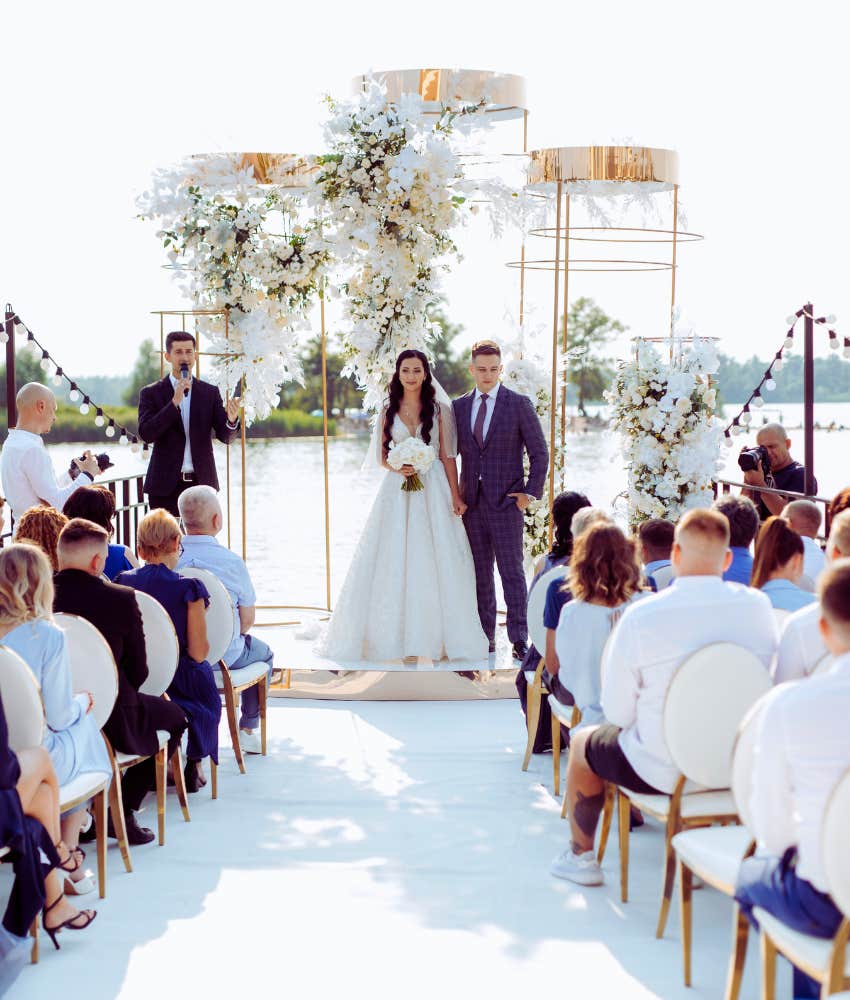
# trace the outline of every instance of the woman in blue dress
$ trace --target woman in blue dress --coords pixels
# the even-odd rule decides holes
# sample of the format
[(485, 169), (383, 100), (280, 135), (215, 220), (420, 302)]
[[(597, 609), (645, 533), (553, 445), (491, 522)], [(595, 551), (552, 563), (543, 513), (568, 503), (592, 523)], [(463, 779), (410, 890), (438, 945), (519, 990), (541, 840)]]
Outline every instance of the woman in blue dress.
[[(115, 497), (108, 488), (97, 484), (79, 487), (68, 499), (63, 508), (63, 512), (68, 519), (83, 518), (101, 526), (113, 537), (114, 531)], [(106, 563), (103, 573), (108, 579), (114, 581), (121, 572), (138, 567), (139, 563), (132, 551), (123, 545), (109, 543)]]
[(218, 764), (218, 731), (221, 712), (221, 701), (212, 668), (206, 659), (209, 649), (206, 630), (205, 610), (209, 602), (209, 593), (201, 581), (180, 576), (175, 570), (182, 548), (180, 527), (173, 516), (163, 509), (157, 509), (145, 516), (138, 527), (137, 543), (139, 554), (146, 564), (142, 568), (120, 573), (115, 582), (146, 592), (160, 603), (170, 615), (178, 638), (180, 653), (178, 666), (167, 693), (184, 711), (188, 721), (187, 761), (185, 771), (187, 791), (193, 792), (206, 783), (201, 763), (208, 755)]
[[(41, 549), (31, 544), (14, 544), (0, 550), (0, 641), (19, 655), (28, 664), (41, 688), (46, 724), (43, 744), (49, 755), (60, 787), (84, 772), (111, 773), (110, 762), (104, 741), (91, 712), (94, 702), (92, 694), (87, 691), (74, 693), (65, 634), (52, 620), (53, 586), (50, 564)], [(71, 872), (67, 891), (80, 893), (91, 891), (95, 884), (82, 868), (82, 852), (78, 851), (79, 835), (88, 818), (87, 810), (79, 808), (63, 815), (61, 825), (63, 839), (71, 851), (77, 854), (77, 867)]]

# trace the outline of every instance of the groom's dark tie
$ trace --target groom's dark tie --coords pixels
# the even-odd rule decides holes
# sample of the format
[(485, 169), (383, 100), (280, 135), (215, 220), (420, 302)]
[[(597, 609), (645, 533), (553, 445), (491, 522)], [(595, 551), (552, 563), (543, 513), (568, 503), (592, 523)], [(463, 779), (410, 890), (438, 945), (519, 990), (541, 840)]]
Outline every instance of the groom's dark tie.
[(486, 415), (486, 402), (488, 398), (487, 394), (482, 393), (480, 396), (480, 404), (477, 412), (473, 430), (473, 435), (480, 448), (483, 450), (484, 446), (484, 426)]

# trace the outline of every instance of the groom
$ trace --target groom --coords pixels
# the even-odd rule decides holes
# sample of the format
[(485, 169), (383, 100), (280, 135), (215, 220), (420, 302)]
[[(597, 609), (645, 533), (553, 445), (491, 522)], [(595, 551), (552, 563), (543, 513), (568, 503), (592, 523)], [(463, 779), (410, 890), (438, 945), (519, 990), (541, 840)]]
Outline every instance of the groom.
[[(470, 369), (477, 388), (453, 402), (461, 460), (460, 493), (462, 500), (455, 513), (462, 514), (475, 564), (478, 610), (482, 628), (488, 637), (492, 653), (495, 649), (496, 606), (494, 560), (498, 567), (507, 606), (507, 628), (515, 659), (522, 660), (527, 652), (526, 584), (523, 566), (524, 511), (532, 499), (541, 496), (548, 465), (548, 450), (540, 423), (529, 398), (501, 386), (502, 363), (500, 347), (494, 341), (484, 340), (473, 345)], [(523, 449), (529, 454), (530, 469), (527, 483), (524, 476)]]

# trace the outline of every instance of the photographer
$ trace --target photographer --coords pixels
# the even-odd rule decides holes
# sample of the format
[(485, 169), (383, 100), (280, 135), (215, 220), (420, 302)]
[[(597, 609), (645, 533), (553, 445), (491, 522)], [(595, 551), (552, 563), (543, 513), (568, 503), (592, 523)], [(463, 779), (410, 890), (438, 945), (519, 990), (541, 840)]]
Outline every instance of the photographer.
[[(803, 494), (805, 490), (805, 471), (802, 465), (791, 458), (790, 451), (791, 442), (783, 426), (777, 423), (768, 423), (757, 433), (757, 448), (743, 448), (737, 463), (744, 473), (744, 482), (754, 486), (765, 486), (779, 490), (787, 490), (791, 493)], [(761, 521), (772, 515), (780, 515), (790, 498), (746, 489), (742, 494), (750, 497), (756, 503)], [(814, 479), (813, 490), (817, 492), (817, 481)]]
[(69, 497), (81, 485), (90, 484), (101, 470), (95, 457), (87, 449), (81, 459), (74, 459), (73, 464), (79, 471), (77, 478), (60, 486), (47, 454), (42, 436), (50, 431), (54, 423), (57, 407), (56, 400), (50, 389), (40, 383), (30, 382), (21, 387), (16, 397), (18, 416), (16, 426), (10, 430), (0, 457), (0, 477), (5, 495), (10, 505), (13, 519), (17, 520), (30, 508), (43, 503), (60, 511)]

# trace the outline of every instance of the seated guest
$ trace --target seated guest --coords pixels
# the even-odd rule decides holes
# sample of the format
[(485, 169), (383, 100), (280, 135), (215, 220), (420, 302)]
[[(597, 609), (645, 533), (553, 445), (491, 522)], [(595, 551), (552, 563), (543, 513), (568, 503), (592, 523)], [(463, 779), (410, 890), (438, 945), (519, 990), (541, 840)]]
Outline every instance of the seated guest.
[(559, 665), (555, 695), (558, 699), (565, 688), (571, 697), (566, 703), (578, 705), (582, 715), (581, 726), (572, 730), (572, 738), (584, 726), (604, 722), (600, 699), (601, 677), (600, 666), (603, 650), (614, 626), (630, 603), (645, 595), (641, 590), (641, 572), (636, 555), (635, 545), (617, 526), (604, 523), (593, 523), (576, 541), (566, 584), (572, 598), (563, 608), (557, 628), (555, 641)]
[(9, 746), (7, 722), (0, 699), (0, 844), (10, 847), (15, 880), (3, 920), (3, 929), (21, 939), (27, 935), (35, 917), (42, 911), (42, 925), (58, 950), (59, 945), (55, 938), (60, 929), (82, 930), (89, 926), (96, 916), (95, 910), (78, 911), (63, 894), (61, 873), (74, 871), (78, 865), (73, 855), (61, 839), (59, 815), (59, 786), (45, 747), (35, 747), (13, 752)]
[(645, 578), (651, 590), (656, 593), (674, 582), (670, 555), (674, 538), (674, 524), (668, 520), (654, 518), (642, 522), (638, 529), (638, 534)]
[(820, 508), (815, 502), (803, 499), (791, 501), (787, 504), (782, 514), (790, 526), (802, 539), (804, 547), (804, 556), (802, 574), (799, 584), (803, 589), (814, 591), (816, 582), (826, 563), (823, 551), (816, 540), (820, 530), (822, 518)]
[[(226, 665), (232, 672), (258, 662), (266, 662), (268, 679), (272, 674), (273, 653), (268, 645), (249, 633), (255, 619), (256, 594), (245, 563), (238, 555), (220, 544), (215, 537), (223, 528), (223, 517), (217, 494), (211, 486), (198, 485), (185, 490), (178, 499), (179, 510), (186, 532), (183, 542), (183, 549), (177, 568), (194, 567), (210, 570), (222, 583), (229, 593), (233, 606), (233, 639), (223, 658)], [(241, 693), (240, 743), (244, 752), (261, 753), (261, 743), (257, 728), (259, 724), (259, 693), (255, 685)]]
[(845, 510), (850, 509), (850, 487), (846, 487), (834, 496), (830, 503), (829, 510), (830, 520), (840, 513)]
[(177, 669), (167, 692), (170, 698), (182, 708), (188, 721), (187, 763), (185, 769), (187, 791), (195, 792), (205, 783), (201, 763), (208, 755), (218, 764), (218, 730), (221, 713), (221, 703), (212, 668), (206, 660), (209, 651), (205, 611), (209, 601), (208, 591), (200, 580), (181, 577), (175, 570), (181, 549), (181, 532), (177, 521), (165, 509), (156, 509), (145, 516), (139, 525), (137, 537), (138, 552), (147, 565), (120, 574), (115, 582), (143, 591), (156, 599), (170, 615), (178, 638), (180, 653)]
[[(753, 907), (760, 907), (800, 933), (826, 938), (834, 934), (844, 917), (830, 897), (821, 856), (822, 822), (831, 791), (850, 765), (850, 587), (850, 559), (832, 561), (819, 582), (820, 628), (826, 647), (837, 659), (832, 669), (799, 685), (789, 685), (778, 691), (765, 708), (756, 743), (751, 798), (751, 829), (757, 843), (757, 855), (742, 862), (738, 875), (735, 898), (754, 925)], [(795, 968), (794, 998), (821, 996), (815, 983)]]
[[(59, 784), (64, 785), (81, 773), (89, 771), (111, 772), (110, 760), (99, 729), (90, 713), (94, 705), (93, 695), (87, 691), (73, 693), (72, 679), (64, 632), (53, 623), (52, 614), (54, 591), (51, 569), (46, 556), (33, 545), (13, 544), (0, 551), (0, 642), (20, 655), (30, 668), (40, 686), (46, 724), (43, 745), (48, 752)], [(86, 810), (81, 808), (62, 816), (62, 833), (64, 841), (72, 852), (76, 852), (81, 828), (87, 817)], [(94, 883), (87, 877), (81, 863), (70, 879), (71, 884), (67, 891), (80, 893), (94, 890)]]
[[(590, 501), (582, 494), (574, 492), (563, 492), (555, 498), (552, 509), (553, 527), (553, 544), (550, 552), (540, 558), (535, 567), (535, 575), (529, 587), (529, 597), (541, 575), (558, 566), (568, 564), (573, 543), (571, 526), (574, 514), (581, 509), (590, 507)], [(515, 679), (515, 683), (523, 713), (527, 715), (527, 684), (524, 671), (535, 671), (542, 654), (531, 644)], [(533, 752), (542, 753), (551, 748), (551, 720), (548, 702), (544, 698), (540, 707), (540, 717)], [(544, 627), (557, 628), (557, 615), (550, 626), (548, 620), (544, 614)], [(558, 605), (557, 614), (561, 613)]]
[[(777, 684), (806, 677), (828, 653), (820, 632), (820, 605), (816, 602), (792, 614), (784, 624), (780, 639), (773, 681)], [(850, 510), (839, 513), (833, 520), (826, 548), (827, 566), (832, 560), (850, 557)]]
[(772, 516), (765, 521), (760, 530), (755, 548), (751, 585), (767, 594), (774, 608), (779, 610), (796, 611), (816, 601), (814, 595), (798, 586), (803, 567), (804, 551), (802, 538), (792, 529), (784, 518)]
[(30, 543), (39, 547), (47, 557), (54, 573), (58, 570), (57, 551), (58, 537), (68, 520), (65, 515), (49, 506), (38, 505), (25, 511), (15, 526), (14, 542)]
[(148, 759), (129, 768), (122, 776), (122, 794), (128, 841), (132, 844), (150, 843), (154, 838), (152, 830), (138, 825), (135, 815), (148, 792), (156, 789), (154, 756), (159, 748), (158, 729), (169, 732), (167, 756), (171, 758), (187, 725), (182, 709), (173, 702), (138, 692), (148, 675), (142, 618), (132, 589), (108, 582), (101, 578), (108, 553), (108, 533), (103, 527), (82, 519), (73, 519), (63, 530), (59, 538), (58, 553), (60, 569), (55, 578), (54, 611), (79, 615), (93, 624), (103, 635), (111, 649), (118, 669), (118, 696), (113, 710), (103, 729), (114, 750), (136, 755), (147, 755)]
[(748, 497), (728, 495), (720, 496), (712, 505), (712, 509), (717, 510), (727, 518), (730, 530), (730, 546), (732, 554), (732, 562), (722, 576), (725, 581), (750, 585), (753, 560), (749, 550), (761, 525), (757, 509), (753, 502)]
[(626, 608), (607, 646), (602, 665), (602, 708), (607, 724), (587, 728), (574, 736), (567, 768), (567, 791), (570, 813), (571, 844), (551, 866), (552, 875), (585, 885), (600, 885), (604, 879), (593, 850), (596, 827), (604, 802), (606, 781), (640, 793), (673, 793), (679, 774), (665, 745), (662, 711), (668, 687), (679, 666), (691, 654), (711, 643), (733, 642), (749, 649), (768, 667), (776, 645), (776, 623), (769, 601), (760, 592), (721, 580), (731, 560), (728, 520), (716, 510), (692, 509), (678, 523), (671, 557), (677, 579), (675, 585)]
[[(97, 485), (80, 486), (67, 500), (62, 511), (68, 519), (81, 518), (99, 525), (106, 529), (111, 539), (114, 533), (115, 499), (109, 488)], [(125, 546), (110, 543), (108, 547), (108, 556), (103, 575), (113, 581), (119, 573), (138, 567), (139, 563), (132, 551)]]

